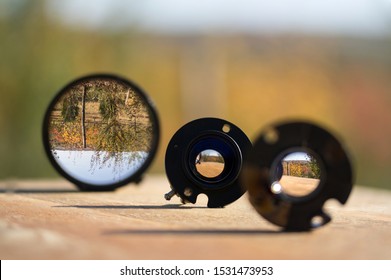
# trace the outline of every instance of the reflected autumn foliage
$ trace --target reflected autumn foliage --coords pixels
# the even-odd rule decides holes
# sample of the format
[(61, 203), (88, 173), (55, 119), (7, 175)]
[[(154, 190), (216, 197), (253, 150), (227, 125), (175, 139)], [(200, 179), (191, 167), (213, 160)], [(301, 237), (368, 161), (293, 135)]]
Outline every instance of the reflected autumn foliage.
[[(71, 151), (94, 151), (90, 159), (90, 170), (92, 175), (96, 169), (111, 168), (114, 174), (120, 173), (124, 164), (129, 165), (139, 164), (146, 156), (151, 148), (152, 140), (153, 125), (149, 117), (148, 107), (140, 97), (139, 93), (127, 85), (118, 80), (112, 80), (108, 78), (91, 78), (79, 82), (67, 88), (62, 94), (54, 106), (51, 115), (49, 127), (49, 141), (53, 154), (60, 150)], [(57, 160), (61, 163), (62, 159), (57, 156)]]

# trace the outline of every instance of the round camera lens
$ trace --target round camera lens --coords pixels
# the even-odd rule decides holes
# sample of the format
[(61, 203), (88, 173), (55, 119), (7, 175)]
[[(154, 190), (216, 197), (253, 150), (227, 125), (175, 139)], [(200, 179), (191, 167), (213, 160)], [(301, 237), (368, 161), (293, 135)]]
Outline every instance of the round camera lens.
[(225, 164), (224, 158), (218, 151), (211, 149), (207, 149), (202, 151), (196, 156), (196, 159), (194, 163), (197, 174), (204, 178), (214, 179), (215, 178), (222, 174)]
[(323, 205), (329, 199), (334, 198), (342, 204), (346, 203), (353, 186), (352, 168), (344, 147), (332, 134), (323, 128), (311, 123), (301, 121), (274, 124), (265, 129), (254, 142), (254, 147), (245, 162), (241, 174), (241, 181), (248, 191), (250, 201), (258, 213), (272, 223), (282, 227), (286, 230), (300, 231), (307, 230), (327, 224), (332, 218), (323, 211)]
[(168, 200), (175, 194), (181, 197), (183, 202), (188, 202), (195, 203), (198, 195), (202, 193), (208, 195), (208, 207), (222, 207), (234, 201), (244, 194), (244, 190), (238, 182), (239, 175), (247, 150), (251, 147), (251, 143), (245, 134), (236, 126), (224, 120), (215, 118), (203, 118), (191, 122), (185, 125), (174, 134), (167, 148), (165, 162), (167, 176), (170, 182), (172, 191), (165, 196)]
[(159, 127), (157, 114), (146, 94), (135, 84), (125, 79), (111, 75), (93, 75), (78, 79), (65, 86), (55, 97), (49, 106), (45, 116), (43, 130), (43, 139), (46, 152), (55, 169), (82, 190), (112, 190), (127, 183), (139, 181), (142, 174), (150, 164), (156, 152), (159, 138)]

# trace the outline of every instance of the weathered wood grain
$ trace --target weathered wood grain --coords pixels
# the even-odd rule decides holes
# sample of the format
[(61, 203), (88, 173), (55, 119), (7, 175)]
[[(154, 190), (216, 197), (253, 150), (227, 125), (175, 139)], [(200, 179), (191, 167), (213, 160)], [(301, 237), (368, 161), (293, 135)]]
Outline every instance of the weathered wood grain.
[(86, 193), (80, 192), (66, 181), (14, 181), (0, 182), (0, 259), (391, 259), (391, 192), (360, 187), (355, 187), (347, 204), (342, 207), (338, 203), (330, 202), (326, 205), (334, 220), (324, 227), (307, 233), (286, 233), (261, 218), (252, 208), (246, 196), (222, 209), (206, 209), (206, 198), (202, 197), (196, 205), (182, 205), (177, 197), (168, 202), (162, 196), (170, 189), (164, 176), (147, 176), (140, 185), (131, 185), (121, 188), (114, 192), (98, 193)]

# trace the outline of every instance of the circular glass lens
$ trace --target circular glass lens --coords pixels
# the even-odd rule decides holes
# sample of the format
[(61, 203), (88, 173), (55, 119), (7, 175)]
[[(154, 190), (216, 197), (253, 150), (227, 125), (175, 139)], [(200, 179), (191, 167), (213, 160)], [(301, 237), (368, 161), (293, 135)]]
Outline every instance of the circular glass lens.
[(64, 173), (75, 180), (84, 184), (99, 186), (117, 184), (126, 180), (138, 172), (148, 160), (151, 152), (155, 148), (157, 133), (157, 125), (151, 108), (144, 94), (136, 87), (124, 80), (109, 76), (91, 76), (74, 82), (62, 90), (56, 98), (49, 109), (47, 121), (48, 147), (55, 162)]
[(272, 173), (271, 191), (276, 194), (284, 192), (285, 194), (296, 197), (303, 197), (309, 195), (318, 187), (321, 177), (321, 168), (319, 162), (313, 154), (309, 152), (297, 152), (293, 151), (285, 155), (278, 163), (274, 164), (275, 169)]
[(204, 177), (209, 178), (215, 178), (219, 176), (223, 171), (225, 167), (225, 163), (224, 158), (220, 153), (212, 149), (208, 149), (199, 153), (196, 158), (195, 163), (196, 169), (198, 173)]

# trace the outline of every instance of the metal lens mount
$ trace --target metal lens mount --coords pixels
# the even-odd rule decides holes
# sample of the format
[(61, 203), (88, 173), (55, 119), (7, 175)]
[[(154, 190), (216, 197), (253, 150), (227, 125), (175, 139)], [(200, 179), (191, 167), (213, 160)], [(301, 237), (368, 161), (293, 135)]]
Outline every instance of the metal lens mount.
[[(326, 130), (316, 125), (305, 122), (291, 122), (272, 125), (265, 129), (255, 141), (252, 152), (245, 161), (241, 176), (241, 181), (248, 191), (250, 201), (258, 213), (270, 222), (283, 228), (288, 231), (304, 231), (322, 226), (331, 221), (331, 217), (322, 209), (325, 202), (330, 198), (334, 198), (342, 204), (346, 203), (352, 189), (353, 183), (352, 168), (348, 157), (344, 148), (338, 140)], [(293, 195), (284, 189), (283, 181), (289, 179), (293, 182), (308, 181), (316, 179), (293, 177), (287, 170), (288, 160), (283, 160), (291, 153), (297, 154), (304, 153), (317, 162), (318, 173), (320, 174), (316, 188), (304, 195)], [(303, 169), (312, 163), (309, 159), (297, 159), (289, 162), (295, 164)]]
[(251, 142), (243, 132), (233, 124), (224, 120), (215, 118), (201, 118), (186, 124), (175, 133), (168, 145), (165, 158), (165, 163), (166, 173), (171, 186), (172, 191), (164, 195), (168, 201), (174, 194), (180, 197), (183, 203), (196, 203), (197, 196), (202, 193), (208, 196), (208, 207), (213, 208), (223, 207), (228, 204), (233, 202), (243, 195), (245, 191), (241, 186), (239, 182), (239, 176), (246, 153), (251, 147)]

